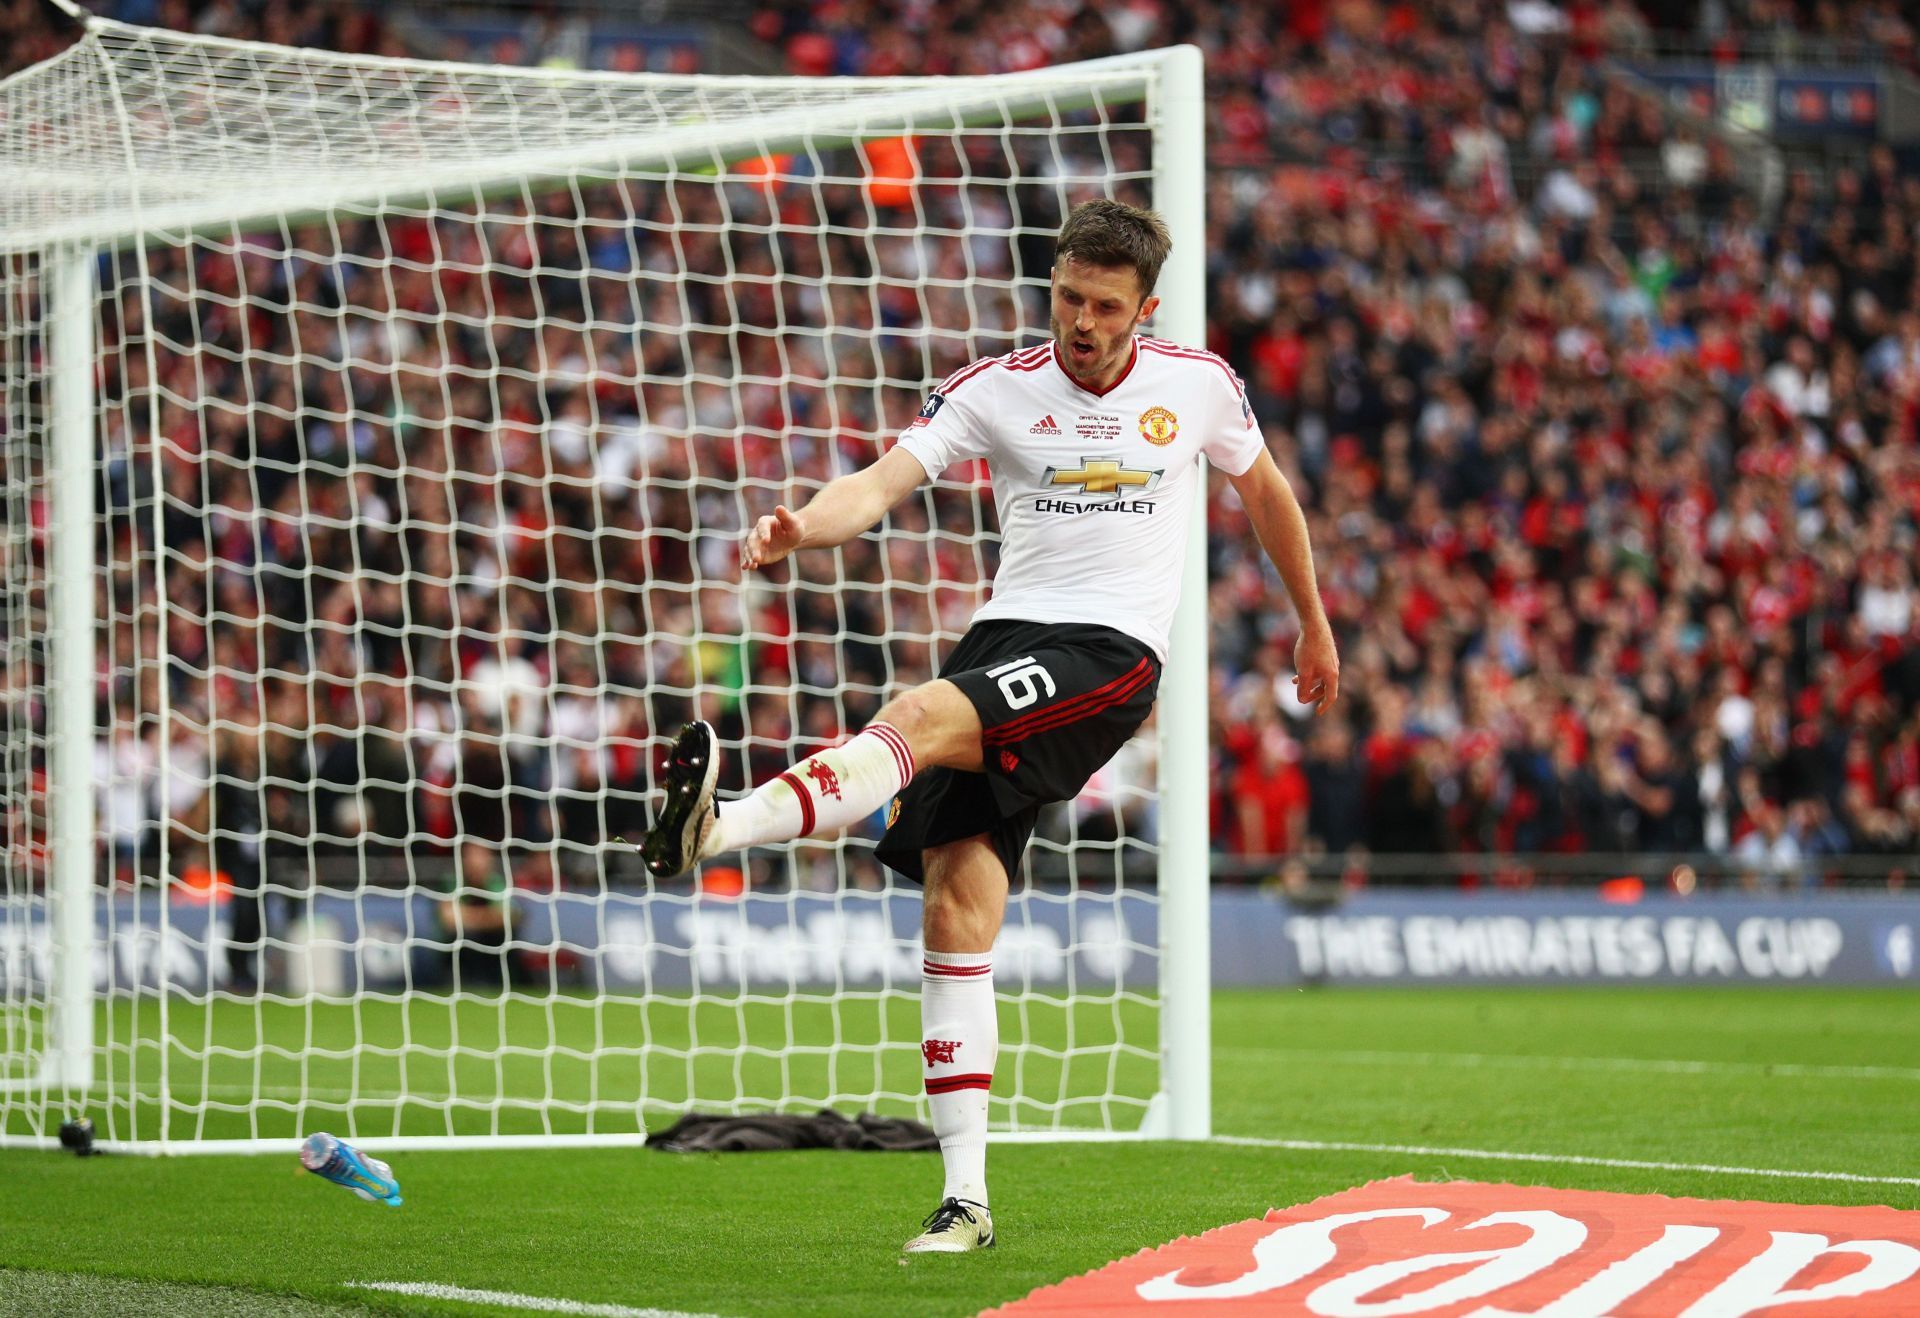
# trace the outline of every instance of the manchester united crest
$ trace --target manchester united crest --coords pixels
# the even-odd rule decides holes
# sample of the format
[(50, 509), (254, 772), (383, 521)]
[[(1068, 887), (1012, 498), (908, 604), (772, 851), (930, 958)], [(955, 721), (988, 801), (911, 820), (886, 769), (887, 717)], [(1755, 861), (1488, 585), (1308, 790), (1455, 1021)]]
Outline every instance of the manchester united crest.
[(1170, 410), (1162, 406), (1153, 406), (1140, 415), (1139, 422), (1140, 433), (1147, 441), (1157, 446), (1165, 446), (1171, 444), (1177, 436), (1178, 430), (1177, 416)]
[(900, 815), (902, 807), (901, 798), (896, 796), (891, 801), (888, 808), (886, 819), (886, 827), (890, 829), (894, 826)]

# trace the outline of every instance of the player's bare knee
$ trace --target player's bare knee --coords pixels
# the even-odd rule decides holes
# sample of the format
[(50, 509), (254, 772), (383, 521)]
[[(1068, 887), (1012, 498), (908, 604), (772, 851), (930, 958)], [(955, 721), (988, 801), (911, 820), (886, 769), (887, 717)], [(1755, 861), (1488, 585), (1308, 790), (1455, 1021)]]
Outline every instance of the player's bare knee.
[(892, 725), (907, 741), (918, 765), (937, 764), (969, 767), (978, 753), (978, 719), (966, 697), (950, 682), (936, 680), (913, 688), (885, 704), (874, 719)]
[(932, 738), (939, 730), (939, 703), (929, 688), (934, 684), (928, 683), (913, 688), (887, 703), (876, 716), (876, 720), (888, 723), (905, 736), (911, 745)]

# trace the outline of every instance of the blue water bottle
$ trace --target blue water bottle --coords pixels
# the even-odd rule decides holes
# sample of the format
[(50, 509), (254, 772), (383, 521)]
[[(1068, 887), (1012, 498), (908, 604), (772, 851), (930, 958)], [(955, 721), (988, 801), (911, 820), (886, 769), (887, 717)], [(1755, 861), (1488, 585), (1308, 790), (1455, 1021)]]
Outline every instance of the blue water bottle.
[(398, 1184), (388, 1164), (363, 1154), (344, 1141), (324, 1132), (317, 1132), (307, 1137), (300, 1147), (300, 1159), (305, 1168), (369, 1201), (398, 1206), (403, 1202)]

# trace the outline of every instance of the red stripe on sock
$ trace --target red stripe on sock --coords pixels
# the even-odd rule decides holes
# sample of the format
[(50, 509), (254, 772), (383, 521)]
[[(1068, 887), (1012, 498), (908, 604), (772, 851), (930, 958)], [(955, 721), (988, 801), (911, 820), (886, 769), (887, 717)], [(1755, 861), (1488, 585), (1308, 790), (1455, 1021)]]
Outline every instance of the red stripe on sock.
[(930, 962), (923, 962), (923, 974), (944, 977), (976, 977), (989, 975), (992, 968), (990, 964), (974, 967), (945, 966)]
[(989, 1090), (992, 1078), (990, 1073), (983, 1074), (965, 1074), (934, 1078), (928, 1078), (925, 1082), (925, 1091), (929, 1094), (941, 1094), (970, 1089)]
[(802, 824), (799, 836), (804, 838), (813, 832), (815, 825), (815, 809), (808, 790), (796, 775), (789, 771), (779, 774), (779, 781), (785, 782), (795, 793), (799, 800), (802, 814)]
[(903, 736), (895, 729), (884, 723), (870, 724), (867, 730), (879, 738), (892, 751), (903, 786), (912, 780), (914, 773), (914, 764), (911, 752)]
[(890, 725), (881, 725), (885, 733), (896, 745), (902, 760), (903, 776), (903, 784), (912, 780), (917, 772), (917, 765), (912, 750), (904, 735)]
[(1022, 740), (1036, 733), (1086, 718), (1131, 697), (1152, 678), (1151, 661), (1143, 658), (1137, 666), (1121, 677), (1082, 695), (988, 729), (983, 734), (983, 744), (1001, 744)]
[(865, 736), (870, 734), (886, 748), (895, 764), (896, 774), (899, 773), (901, 767), (897, 748), (878, 730), (877, 725), (871, 725), (859, 735)]

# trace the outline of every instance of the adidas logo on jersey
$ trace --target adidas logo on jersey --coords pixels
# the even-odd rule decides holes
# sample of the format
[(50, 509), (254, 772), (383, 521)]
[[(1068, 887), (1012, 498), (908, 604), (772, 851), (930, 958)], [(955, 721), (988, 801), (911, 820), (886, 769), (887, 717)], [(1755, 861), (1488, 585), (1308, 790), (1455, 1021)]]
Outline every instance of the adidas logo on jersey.
[(1030, 427), (1029, 433), (1043, 435), (1060, 435), (1062, 431), (1050, 413)]

